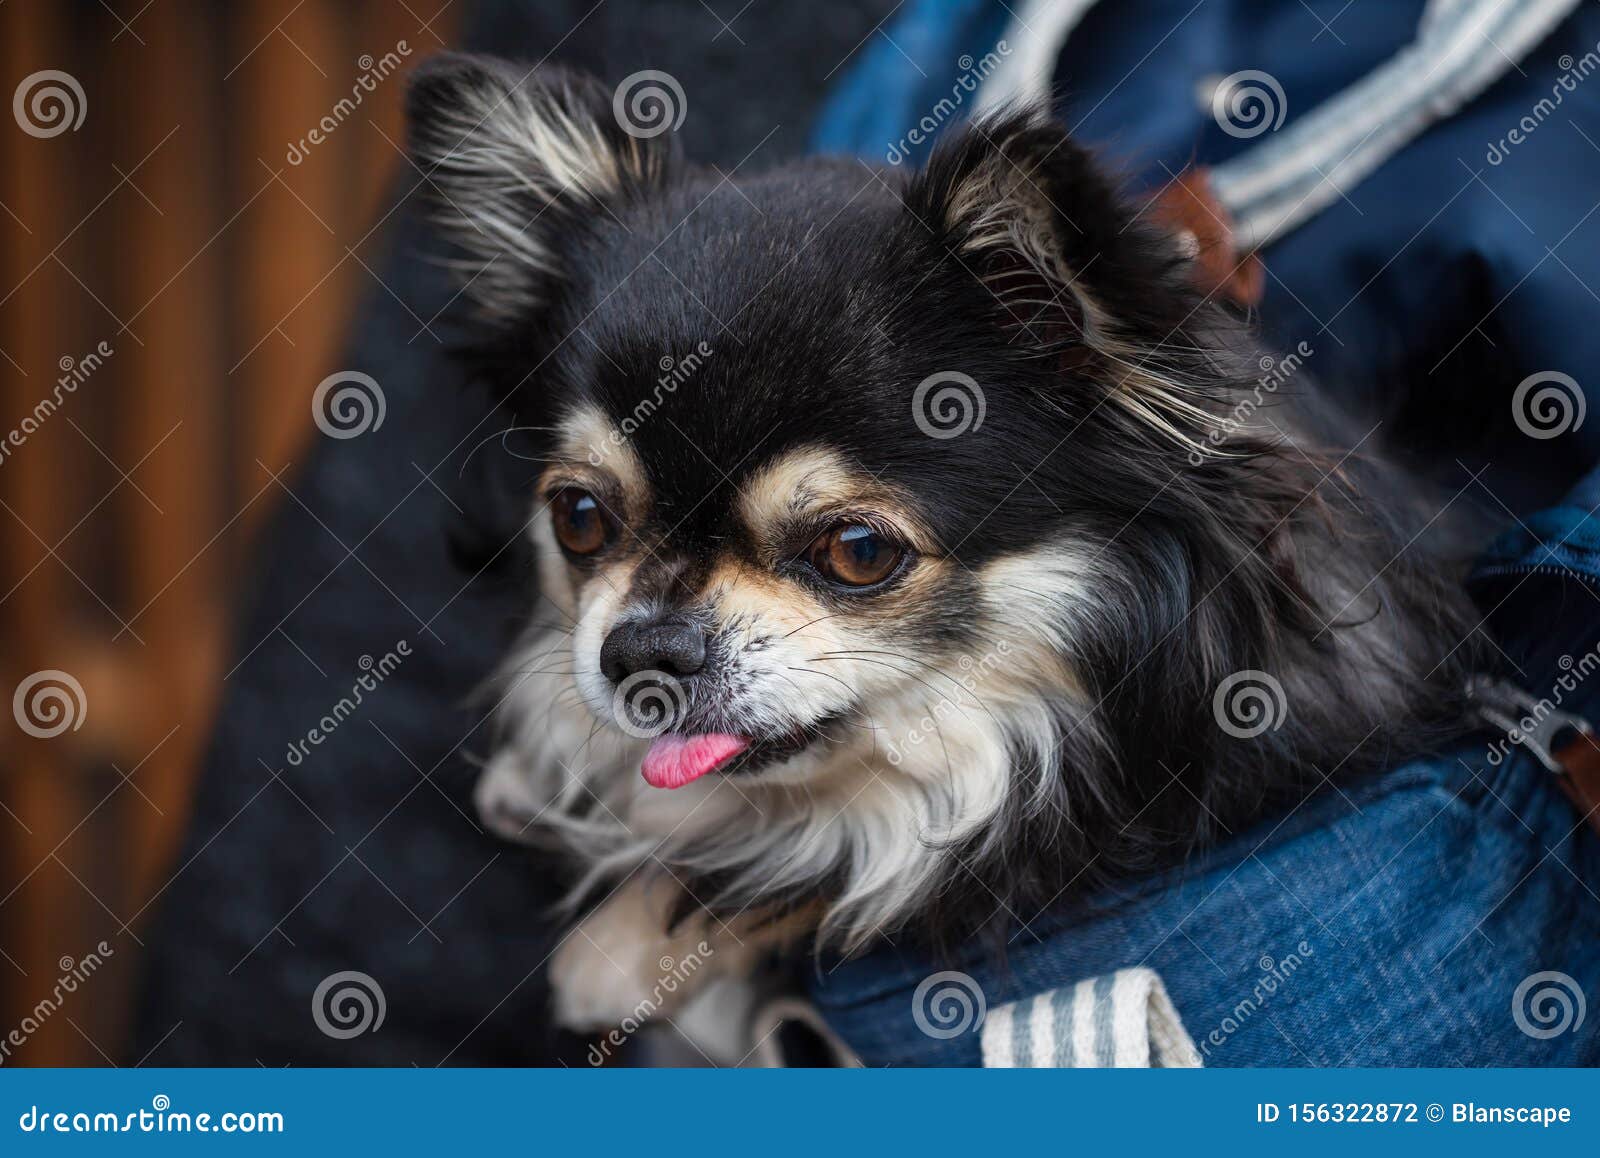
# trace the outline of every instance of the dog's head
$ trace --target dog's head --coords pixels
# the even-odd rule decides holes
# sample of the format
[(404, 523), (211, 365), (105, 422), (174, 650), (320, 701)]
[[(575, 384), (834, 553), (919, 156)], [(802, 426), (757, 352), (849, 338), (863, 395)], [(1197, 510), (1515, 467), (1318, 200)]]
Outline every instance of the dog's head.
[[(1177, 839), (1214, 800), (1182, 750), (1206, 757), (1231, 741), (1213, 719), (1213, 691), (1230, 672), (1267, 667), (1286, 637), (1309, 642), (1359, 582), (1308, 581), (1306, 563), (1344, 573), (1295, 538), (1325, 505), (1307, 500), (1317, 468), (1273, 455), (1255, 427), (1226, 419), (1237, 388), (1260, 374), (1242, 328), (1191, 286), (1185, 248), (1126, 208), (1081, 148), (1041, 117), (1018, 113), (957, 130), (915, 177), (850, 162), (808, 161), (754, 177), (687, 166), (664, 135), (640, 136), (600, 84), (563, 72), (450, 56), (424, 67), (411, 91), (412, 143), (436, 216), (456, 245), (502, 397), (548, 432), (530, 525), (543, 595), (556, 609), (512, 659), (508, 697), (519, 770), (550, 779), (550, 795), (618, 811), (652, 789), (688, 786), (701, 818), (663, 854), (740, 903), (759, 885), (771, 898), (828, 877), (873, 920), (946, 878), (940, 848), (978, 872), (1000, 855), (1030, 855), (1045, 876), (1140, 843), (1124, 822), (1134, 815)], [(811, 840), (790, 865), (744, 881), (763, 832), (769, 842)], [(1343, 708), (1308, 696), (1301, 717), (1331, 726)], [(1177, 779), (1200, 790), (1202, 809), (1157, 790)], [(1052, 834), (1026, 854), (1015, 844), (1023, 824)], [(719, 791), (748, 816), (697, 806)], [(1266, 765), (1276, 749), (1271, 736), (1246, 761)]]

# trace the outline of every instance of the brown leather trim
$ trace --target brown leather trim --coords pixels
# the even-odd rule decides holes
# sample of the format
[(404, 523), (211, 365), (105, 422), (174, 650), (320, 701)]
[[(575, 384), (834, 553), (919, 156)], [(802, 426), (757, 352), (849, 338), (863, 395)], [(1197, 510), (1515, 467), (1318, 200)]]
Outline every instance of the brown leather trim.
[(1231, 216), (1211, 189), (1209, 171), (1195, 166), (1184, 171), (1167, 186), (1151, 206), (1151, 216), (1192, 248), (1193, 282), (1208, 295), (1219, 295), (1247, 308), (1259, 304), (1264, 291), (1265, 270), (1256, 254), (1239, 252)]
[(1600, 741), (1592, 734), (1578, 733), (1576, 738), (1553, 753), (1565, 772), (1557, 778), (1561, 788), (1596, 832), (1600, 834)]

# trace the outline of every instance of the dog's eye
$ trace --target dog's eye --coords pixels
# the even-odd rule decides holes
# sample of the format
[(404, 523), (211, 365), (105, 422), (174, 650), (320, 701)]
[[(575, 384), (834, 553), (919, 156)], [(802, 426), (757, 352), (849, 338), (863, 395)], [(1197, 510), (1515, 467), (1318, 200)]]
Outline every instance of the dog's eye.
[(550, 504), (555, 535), (561, 547), (570, 554), (577, 556), (588, 556), (597, 553), (610, 542), (614, 529), (614, 522), (596, 497), (589, 492), (575, 488), (564, 488), (554, 495)]
[(833, 582), (850, 587), (869, 587), (884, 581), (896, 571), (905, 553), (903, 548), (873, 528), (859, 524), (842, 524), (817, 537), (807, 550), (805, 558), (819, 574)]

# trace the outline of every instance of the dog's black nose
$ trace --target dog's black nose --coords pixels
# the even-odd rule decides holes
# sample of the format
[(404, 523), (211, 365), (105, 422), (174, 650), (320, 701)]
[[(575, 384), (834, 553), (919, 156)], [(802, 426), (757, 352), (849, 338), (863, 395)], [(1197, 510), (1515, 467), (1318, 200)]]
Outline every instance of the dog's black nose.
[(704, 664), (706, 651), (704, 632), (696, 625), (682, 619), (623, 623), (612, 630), (603, 643), (600, 654), (600, 670), (612, 683), (620, 683), (629, 676), (640, 672), (656, 671), (668, 676), (683, 677), (699, 671)]

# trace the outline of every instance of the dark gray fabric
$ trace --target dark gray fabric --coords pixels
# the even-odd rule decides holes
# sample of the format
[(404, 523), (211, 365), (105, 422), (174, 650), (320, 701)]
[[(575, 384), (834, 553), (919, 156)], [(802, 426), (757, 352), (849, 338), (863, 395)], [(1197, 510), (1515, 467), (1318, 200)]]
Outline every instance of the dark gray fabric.
[[(487, 739), (481, 709), (465, 706), (469, 692), (491, 667), (527, 598), (506, 587), (471, 581), (447, 551), (452, 499), (464, 453), (496, 429), (435, 336), (417, 332), (451, 297), (441, 271), (416, 259), (432, 247), (409, 211), (397, 214), (380, 270), (395, 294), (371, 293), (340, 368), (367, 372), (382, 386), (387, 411), (381, 427), (345, 441), (320, 436), (277, 513), (263, 552), (264, 569), (244, 620), (189, 834), (152, 929), (131, 1055), (148, 1065), (581, 1063), (582, 1044), (549, 1029), (541, 965), (557, 932), (542, 915), (558, 887), (549, 864), (480, 832), (468, 796)], [(681, 81), (689, 101), (683, 141), (695, 160), (756, 168), (801, 151), (828, 75), (893, 7), (889, 0), (795, 4), (758, 0), (726, 31), (701, 3), (542, 2), (480, 5), (466, 46), (532, 61), (545, 57), (587, 68), (614, 82), (643, 67), (668, 71)], [(349, 1038), (328, 1036), (313, 1017), (313, 995), (323, 979), (347, 969), (365, 972), (382, 988), (385, 1012), (381, 1028)], [(395, 652), (403, 640), (411, 653), (296, 766), (286, 756), (350, 691), (370, 661)], [(718, 0), (731, 20), (738, 5)]]

